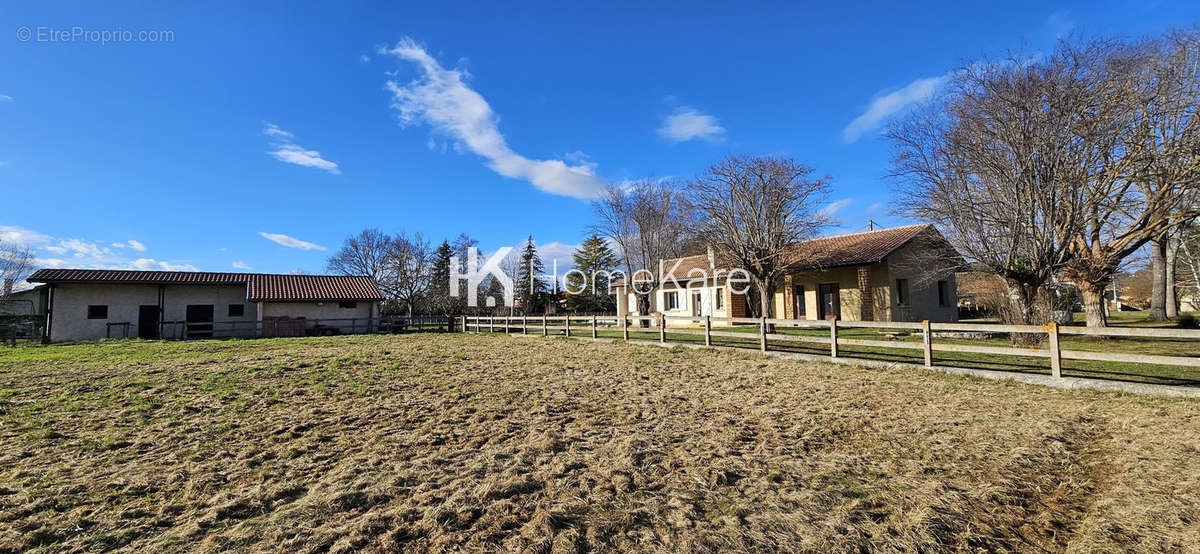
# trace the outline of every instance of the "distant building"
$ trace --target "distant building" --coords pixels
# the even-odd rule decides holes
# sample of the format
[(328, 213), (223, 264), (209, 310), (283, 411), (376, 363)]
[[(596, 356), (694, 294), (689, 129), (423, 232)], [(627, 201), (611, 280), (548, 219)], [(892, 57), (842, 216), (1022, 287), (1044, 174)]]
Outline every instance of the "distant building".
[(249, 273), (183, 272), (67, 269), (41, 269), (26, 279), (32, 283), (43, 283), (45, 323), (43, 341), (89, 340), (110, 337), (173, 338), (204, 338), (302, 335), (315, 332), (360, 332), (377, 322), (382, 295), (371, 277), (258, 274)]
[[(866, 321), (958, 321), (955, 268), (961, 266), (963, 260), (941, 234), (931, 225), (908, 226), (820, 238), (795, 244), (783, 256), (787, 270), (774, 295), (774, 317), (788, 319)], [(655, 291), (648, 313), (662, 313), (669, 316), (704, 316), (742, 318), (755, 311), (749, 303), (759, 303), (758, 297), (735, 293), (728, 280), (729, 264), (718, 261), (711, 251), (707, 254), (667, 260), (661, 264), (663, 277), (674, 277), (678, 285), (667, 280)], [(639, 313), (636, 296), (623, 280), (611, 287), (617, 298), (618, 315), (649, 315)]]

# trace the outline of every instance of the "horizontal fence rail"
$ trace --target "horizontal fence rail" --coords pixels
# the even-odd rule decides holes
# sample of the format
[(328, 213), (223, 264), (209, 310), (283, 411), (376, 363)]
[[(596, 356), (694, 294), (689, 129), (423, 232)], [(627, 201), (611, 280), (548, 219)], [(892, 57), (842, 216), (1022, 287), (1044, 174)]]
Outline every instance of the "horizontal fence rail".
[[(629, 315), (628, 316), (460, 316), (460, 327), (463, 331), (576, 336), (597, 338), (601, 329), (607, 332), (620, 330), (623, 340), (630, 340), (630, 333), (656, 333), (660, 342), (667, 342), (667, 335), (703, 336), (705, 345), (711, 346), (714, 338), (757, 339), (759, 351), (767, 351), (771, 344), (800, 343), (825, 345), (831, 358), (843, 357), (838, 346), (848, 346), (922, 351), (925, 367), (934, 367), (937, 352), (962, 353), (1048, 359), (1050, 375), (1062, 378), (1062, 360), (1147, 364), (1200, 368), (1200, 357), (1071, 350), (1061, 349), (1061, 335), (1079, 335), (1107, 337), (1197, 340), (1197, 354), (1200, 354), (1200, 330), (1065, 327), (1052, 323), (1045, 326), (922, 322), (827, 321), (768, 318), (739, 318), (700, 316)], [(948, 343), (946, 337), (960, 341), (973, 340), (972, 336), (954, 337), (954, 333), (975, 333), (989, 335), (1030, 335), (1047, 344), (1046, 348), (1011, 346), (995, 346)], [(914, 340), (889, 340), (839, 337), (839, 329), (867, 329), (896, 330), (898, 335), (908, 332)], [(715, 330), (713, 324), (728, 326), (755, 326), (757, 333)], [(815, 332), (821, 335), (784, 334), (777, 332), (780, 327)], [(744, 343), (737, 347), (749, 348)]]
[(222, 338), (255, 338), (321, 336), (348, 334), (393, 334), (419, 332), (455, 332), (455, 316), (386, 316), (369, 318), (266, 318), (262, 320), (236, 321), (196, 321), (172, 320), (159, 322), (147, 333), (132, 322), (105, 322), (105, 337), (110, 339), (144, 337), (171, 340)]

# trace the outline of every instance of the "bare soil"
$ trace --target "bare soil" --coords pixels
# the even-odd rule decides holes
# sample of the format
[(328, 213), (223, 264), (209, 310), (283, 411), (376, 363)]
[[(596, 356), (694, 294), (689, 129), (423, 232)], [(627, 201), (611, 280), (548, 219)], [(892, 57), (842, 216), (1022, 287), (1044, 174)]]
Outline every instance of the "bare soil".
[(182, 343), (120, 341), (83, 345), (0, 349), (0, 552), (151, 551), (662, 551), (1015, 551), (1019, 552), (1200, 551), (1200, 402), (1054, 389), (908, 370), (881, 370), (767, 359), (756, 354), (505, 336), (425, 335)]

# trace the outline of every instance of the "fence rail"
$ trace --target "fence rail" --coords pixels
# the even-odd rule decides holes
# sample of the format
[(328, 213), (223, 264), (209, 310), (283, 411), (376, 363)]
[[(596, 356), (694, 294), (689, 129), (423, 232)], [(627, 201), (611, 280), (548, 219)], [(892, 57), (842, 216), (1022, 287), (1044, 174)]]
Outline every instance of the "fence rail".
[[(793, 342), (828, 345), (830, 358), (840, 358), (839, 345), (923, 351), (924, 366), (933, 367), (936, 360), (935, 352), (951, 352), (1048, 359), (1052, 377), (1062, 378), (1062, 360), (1074, 360), (1179, 366), (1200, 368), (1200, 357), (1072, 350), (1062, 350), (1060, 340), (1062, 335), (1076, 335), (1141, 338), (1195, 339), (1200, 355), (1200, 330), (1062, 327), (1053, 322), (1045, 326), (915, 322), (827, 321), (759, 318), (730, 318), (703, 316), (610, 316), (540, 316), (532, 317), (460, 316), (460, 326), (463, 331), (488, 332), (510, 332), (515, 329), (522, 334), (537, 333), (548, 335), (552, 332), (569, 336), (582, 324), (593, 338), (598, 338), (601, 327), (607, 332), (619, 327), (623, 340), (629, 340), (631, 332), (642, 333), (657, 331), (659, 342), (667, 342), (668, 323), (698, 324), (703, 328), (670, 327), (670, 334), (703, 336), (705, 345), (711, 346), (714, 337), (748, 339), (757, 336), (759, 350), (766, 352), (774, 344)], [(1048, 348), (954, 344), (935, 340), (938, 332), (956, 332), (1041, 335), (1045, 337)], [(839, 337), (839, 328), (893, 329), (911, 331), (920, 338), (920, 342)], [(714, 330), (713, 323), (757, 326), (757, 334)], [(777, 327), (825, 330), (828, 336), (793, 335), (775, 332)]]

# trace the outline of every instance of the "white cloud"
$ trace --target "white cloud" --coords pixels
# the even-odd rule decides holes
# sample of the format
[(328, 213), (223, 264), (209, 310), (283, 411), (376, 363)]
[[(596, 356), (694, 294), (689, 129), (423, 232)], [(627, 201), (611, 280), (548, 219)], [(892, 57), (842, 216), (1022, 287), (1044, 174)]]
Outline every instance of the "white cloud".
[(340, 175), (340, 170), (337, 163), (322, 158), (318, 151), (305, 148), (295, 143), (293, 134), (269, 122), (264, 125), (263, 134), (272, 138), (272, 148), (276, 149), (267, 153), (279, 161), (296, 165), (321, 169), (335, 175)]
[(7, 225), (0, 225), (0, 240), (7, 242), (13, 242), (33, 246), (48, 243), (53, 240), (51, 236), (28, 229), (20, 227)]
[(539, 255), (545, 266), (547, 273), (552, 273), (555, 269), (555, 263), (557, 263), (557, 273), (560, 279), (563, 277), (564, 273), (574, 267), (573, 253), (577, 250), (579, 245), (567, 244), (555, 241), (540, 245), (537, 245)]
[(142, 252), (147, 248), (135, 239), (124, 242), (92, 241), (75, 238), (62, 239), (21, 227), (0, 225), (0, 240), (10, 241), (26, 245), (33, 250), (34, 256), (32, 264), (36, 268), (126, 269), (144, 269), (178, 271), (197, 271), (196, 267), (190, 264), (159, 260), (150, 258), (127, 259), (120, 253), (127, 248)]
[(360, 55), (359, 61), (364, 64), (368, 63), (372, 60), (371, 59), (368, 55), (362, 54), (364, 55)]
[(236, 269), (247, 270), (253, 269), (247, 264), (243, 261), (234, 261), (231, 266)]
[(725, 130), (719, 123), (716, 117), (702, 113), (694, 108), (686, 106), (681, 106), (665, 118), (662, 125), (657, 131), (660, 136), (672, 142), (681, 142), (698, 139), (709, 140), (720, 140)]
[(14, 100), (11, 96), (3, 94), (0, 94), (0, 102), (11, 102)]
[(853, 199), (841, 199), (832, 202), (820, 209), (820, 213), (828, 217), (833, 217), (840, 211), (853, 203)]
[(270, 233), (260, 231), (259, 235), (269, 240), (285, 247), (308, 251), (311, 250), (318, 250), (322, 251), (327, 249), (325, 247), (309, 242), (298, 239), (284, 234)]
[(390, 79), (386, 85), (393, 95), (392, 106), (398, 113), (402, 124), (424, 123), (440, 134), (450, 137), (487, 161), (488, 168), (503, 176), (526, 180), (543, 191), (578, 198), (594, 198), (603, 188), (606, 182), (595, 175), (595, 164), (585, 163), (571, 165), (559, 159), (536, 160), (528, 158), (512, 150), (498, 129), (498, 117), (484, 98), (465, 83), (469, 77), (465, 70), (446, 69), (422, 47), (406, 36), (391, 49), (381, 49), (379, 53), (391, 55), (417, 65), (422, 73), (406, 85)]
[(871, 102), (864, 113), (855, 118), (843, 131), (842, 135), (844, 142), (851, 143), (856, 141), (868, 132), (878, 128), (892, 117), (930, 98), (947, 79), (948, 75), (918, 79), (900, 89), (887, 94), (878, 95)]
[(139, 258), (129, 263), (130, 268), (140, 270), (171, 271), (199, 271), (196, 267), (190, 264), (178, 264), (147, 258)]

